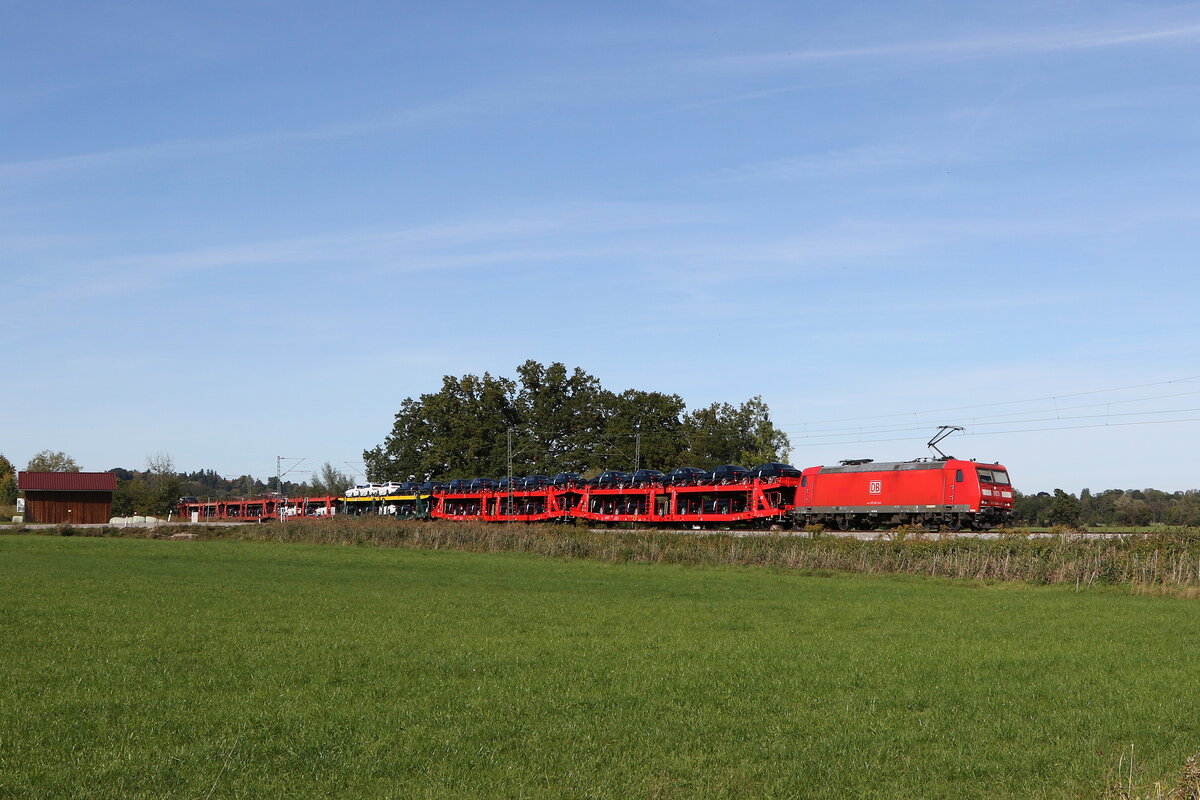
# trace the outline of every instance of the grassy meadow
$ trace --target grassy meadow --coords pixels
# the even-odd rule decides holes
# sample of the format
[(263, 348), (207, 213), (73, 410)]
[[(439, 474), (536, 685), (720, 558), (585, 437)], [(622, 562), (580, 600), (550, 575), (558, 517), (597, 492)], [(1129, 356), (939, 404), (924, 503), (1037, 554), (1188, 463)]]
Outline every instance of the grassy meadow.
[(269, 524), (224, 526), (183, 525), (146, 529), (73, 529), (66, 525), (51, 534), (165, 538), (175, 534), (193, 538), (411, 548), (496, 553), (526, 553), (552, 557), (612, 562), (701, 566), (746, 566), (803, 571), (886, 575), (905, 574), (985, 581), (1014, 581), (1038, 584), (1068, 583), (1079, 589), (1120, 585), (1142, 593), (1166, 593), (1200, 597), (1200, 529), (1167, 528), (1148, 535), (1088, 538), (1066, 528), (1047, 536), (1031, 536), (1028, 531), (1008, 530), (993, 540), (899, 529), (875, 533), (869, 540), (831, 536), (821, 532), (767, 533), (742, 537), (719, 532), (703, 532), (696, 535), (647, 530), (613, 529), (599, 531), (576, 525), (400, 521), (377, 517), (292, 521), (284, 525)]
[(0, 798), (386, 797), (391, 798), (1101, 797), (1133, 744), (1137, 783), (1168, 780), (1200, 745), (1200, 606), (1193, 598), (1136, 596), (1118, 588), (1075, 593), (1069, 586), (989, 585), (909, 576), (817, 576), (774, 569), (593, 562), (526, 555), (254, 542), (0, 536)]

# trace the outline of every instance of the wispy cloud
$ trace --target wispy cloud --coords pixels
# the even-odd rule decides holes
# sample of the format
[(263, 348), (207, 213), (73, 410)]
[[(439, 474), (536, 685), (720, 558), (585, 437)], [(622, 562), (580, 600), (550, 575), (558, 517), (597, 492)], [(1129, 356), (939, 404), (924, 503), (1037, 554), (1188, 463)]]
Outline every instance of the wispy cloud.
[(870, 172), (932, 162), (938, 157), (931, 151), (923, 152), (896, 146), (882, 145), (842, 149), (746, 164), (717, 171), (700, 177), (701, 182), (725, 183), (729, 182), (792, 181), (833, 175)]
[(718, 106), (766, 99), (781, 95), (817, 89), (851, 85), (862, 82), (858, 79), (841, 79), (843, 80), (813, 81), (796, 83), (728, 95), (669, 106), (655, 111), (638, 115), (634, 118), (651, 117), (710, 108)]
[(80, 170), (95, 169), (120, 169), (158, 161), (215, 156), (372, 134), (382, 132), (435, 125), (510, 106), (512, 99), (506, 92), (466, 96), (364, 118), (332, 122), (301, 129), (205, 139), (188, 138), (140, 144), (86, 153), (31, 160), (0, 163), (0, 182), (34, 179)]
[[(337, 263), (341, 279), (353, 274), (369, 277), (383, 270), (393, 273), (476, 267), (513, 262), (530, 262), (611, 255), (621, 250), (610, 244), (613, 233), (691, 225), (711, 220), (712, 213), (682, 205), (626, 203), (575, 203), (551, 209), (530, 209), (473, 220), (444, 222), (380, 230), (356, 230), (208, 246), (173, 251), (119, 255), (73, 261), (54, 271), (70, 288), (55, 287), (55, 298), (111, 296), (169, 283), (185, 275), (225, 270), (301, 270), (317, 265)], [(588, 239), (598, 234), (604, 237), (599, 245)]]
[(782, 67), (809, 62), (905, 58), (988, 57), (1022, 54), (1081, 50), (1162, 43), (1182, 43), (1200, 40), (1200, 22), (1190, 21), (1171, 25), (1094, 27), (1059, 27), (1047, 30), (1014, 32), (994, 35), (875, 44), (836, 48), (798, 48), (794, 50), (743, 54), (689, 61), (692, 66), (750, 71)]

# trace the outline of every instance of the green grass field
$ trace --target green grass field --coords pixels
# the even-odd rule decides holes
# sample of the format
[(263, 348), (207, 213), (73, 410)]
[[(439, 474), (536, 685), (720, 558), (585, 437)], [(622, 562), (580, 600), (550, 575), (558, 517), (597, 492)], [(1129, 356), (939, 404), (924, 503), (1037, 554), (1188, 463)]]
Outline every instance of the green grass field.
[(906, 577), (818, 577), (764, 570), (559, 561), (532, 556), (302, 545), (0, 536), (0, 798), (459, 797), (484, 798), (905, 797), (1100, 797), (1120, 755), (1134, 744), (1140, 782), (1171, 778), (1186, 757), (1200, 748), (1200, 607), (1194, 599), (1132, 596), (1119, 590), (1076, 593), (1066, 587), (988, 586)]

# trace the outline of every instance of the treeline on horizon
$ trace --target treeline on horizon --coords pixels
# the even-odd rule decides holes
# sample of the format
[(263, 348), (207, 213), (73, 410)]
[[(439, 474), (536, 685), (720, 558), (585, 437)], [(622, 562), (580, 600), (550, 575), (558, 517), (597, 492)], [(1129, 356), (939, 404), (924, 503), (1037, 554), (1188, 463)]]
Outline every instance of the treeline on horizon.
[(1098, 526), (1118, 526), (1139, 527), (1153, 525), (1200, 527), (1200, 490), (1168, 492), (1150, 488), (1138, 490), (1110, 489), (1094, 493), (1085, 488), (1077, 495), (1056, 488), (1053, 493), (1023, 494), (1015, 491), (1014, 524), (1039, 527), (1058, 525), (1089, 527)]
[[(273, 476), (266, 480), (244, 475), (234, 478), (224, 478), (211, 468), (187, 473), (176, 471), (171, 457), (163, 452), (148, 457), (146, 468), (142, 470), (115, 467), (104, 471), (112, 473), (117, 477), (117, 488), (113, 496), (113, 516), (126, 516), (134, 514), (164, 516), (175, 507), (181, 497), (194, 496), (199, 498), (222, 499), (262, 495), (277, 491), (279, 481)], [(44, 450), (34, 456), (24, 469), (28, 471), (63, 472), (80, 472), (80, 467), (72, 457), (63, 452)], [(290, 496), (307, 496), (339, 493), (353, 482), (347, 477), (340, 476), (345, 483), (330, 487), (320, 481), (326, 475), (324, 469), (312, 477), (311, 484), (283, 481), (283, 492)], [(16, 467), (0, 453), (0, 507), (14, 506), (18, 494)]]
[[(213, 469), (203, 469), (191, 472), (178, 473), (181, 482), (179, 486), (181, 496), (194, 496), (198, 498), (224, 499), (236, 497), (250, 497), (277, 492), (280, 484), (275, 475), (264, 479), (249, 475), (243, 475), (233, 478), (224, 478)], [(303, 496), (310, 487), (304, 482), (294, 482), (285, 479), (282, 484), (284, 494), (291, 496)], [(107, 471), (117, 474), (119, 486), (122, 482), (137, 480), (145, 477), (145, 471), (114, 468)]]

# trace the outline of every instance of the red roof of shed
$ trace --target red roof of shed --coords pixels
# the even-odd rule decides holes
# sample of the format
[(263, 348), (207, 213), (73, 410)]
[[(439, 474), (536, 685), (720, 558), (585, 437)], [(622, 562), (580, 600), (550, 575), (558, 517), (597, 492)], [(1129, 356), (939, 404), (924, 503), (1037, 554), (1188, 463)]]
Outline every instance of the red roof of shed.
[(112, 492), (116, 490), (117, 483), (115, 474), (108, 472), (34, 472), (20, 471), (18, 477), (18, 488), (24, 491), (89, 491)]

